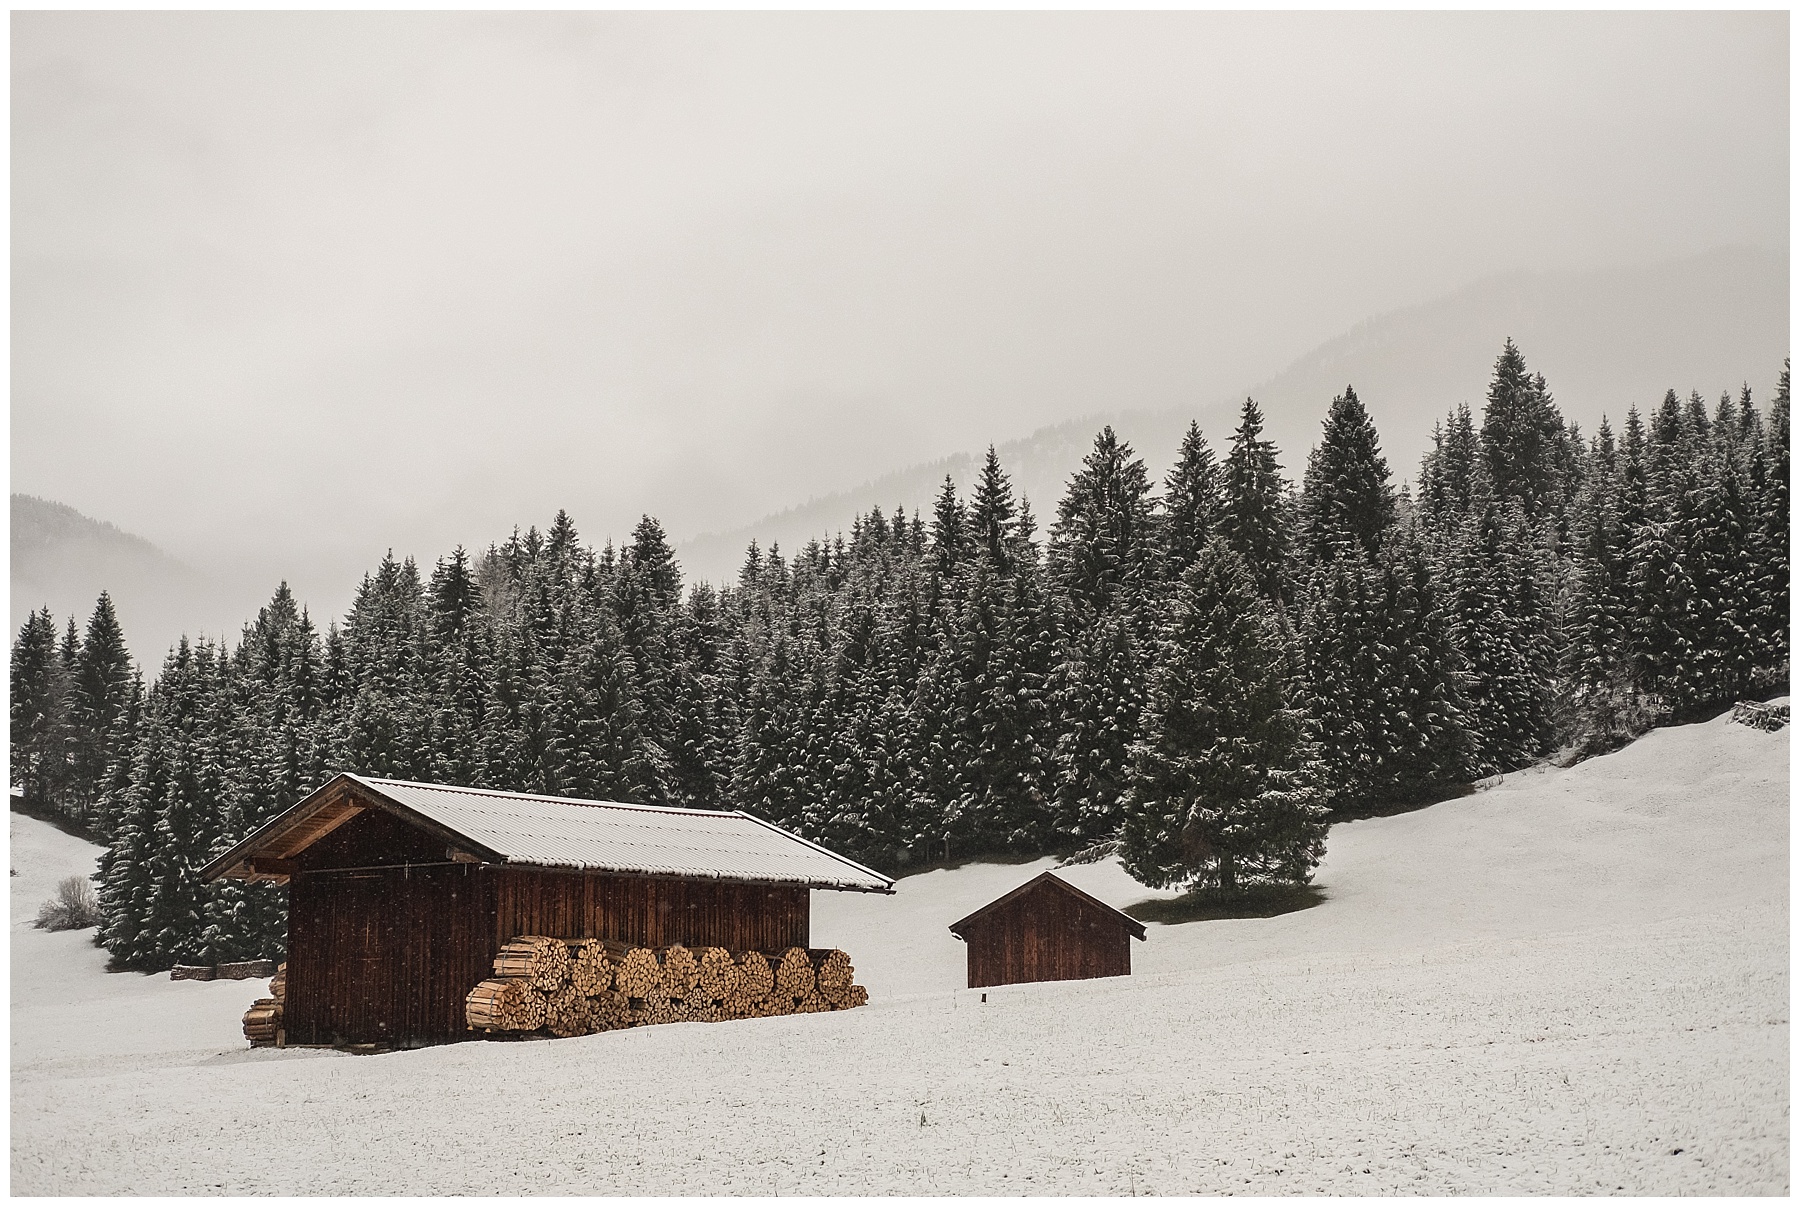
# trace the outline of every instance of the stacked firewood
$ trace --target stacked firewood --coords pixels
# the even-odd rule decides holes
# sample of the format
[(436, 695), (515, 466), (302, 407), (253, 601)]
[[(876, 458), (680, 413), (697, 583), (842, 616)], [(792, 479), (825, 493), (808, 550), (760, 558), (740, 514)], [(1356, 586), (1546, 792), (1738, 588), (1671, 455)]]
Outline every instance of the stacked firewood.
[(867, 990), (854, 983), (854, 968), (842, 950), (789, 948), (773, 953), (675, 945), (654, 949), (605, 940), (520, 936), (507, 943), (494, 961), (494, 976), (478, 984), (467, 996), (468, 1027), (488, 1033), (528, 1033), (546, 1029), (555, 1036), (574, 1036), (624, 1027), (683, 1021), (717, 1021), (850, 1008), (867, 1003)]
[(257, 999), (243, 1017), (243, 1030), (252, 1047), (276, 1046), (281, 1039), (285, 1001), (286, 963), (278, 965), (271, 983), (271, 997)]
[(1747, 701), (1741, 701), (1733, 705), (1732, 720), (1737, 723), (1768, 731), (1777, 731), (1789, 723), (1790, 709), (1788, 704), (1769, 704)]

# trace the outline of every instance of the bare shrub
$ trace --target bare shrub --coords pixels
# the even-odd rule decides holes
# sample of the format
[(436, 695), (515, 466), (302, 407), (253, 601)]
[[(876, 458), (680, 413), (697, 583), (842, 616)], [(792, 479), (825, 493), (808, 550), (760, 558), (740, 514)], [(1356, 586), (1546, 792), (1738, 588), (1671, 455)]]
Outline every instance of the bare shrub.
[(34, 922), (36, 928), (53, 931), (60, 931), (98, 926), (102, 920), (98, 899), (88, 877), (71, 876), (58, 883), (56, 897), (43, 903)]

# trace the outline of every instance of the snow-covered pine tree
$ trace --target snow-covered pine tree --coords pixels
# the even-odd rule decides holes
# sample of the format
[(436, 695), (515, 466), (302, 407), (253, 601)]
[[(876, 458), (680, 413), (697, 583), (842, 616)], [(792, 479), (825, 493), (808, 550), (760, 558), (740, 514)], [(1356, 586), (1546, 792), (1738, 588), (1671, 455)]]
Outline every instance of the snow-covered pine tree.
[(1501, 505), (1477, 480), (1472, 514), (1465, 520), (1449, 563), (1451, 635), (1463, 658), (1470, 727), (1475, 738), (1477, 774), (1511, 770), (1531, 764), (1548, 752), (1553, 733), (1552, 710), (1555, 687), (1551, 675), (1547, 606), (1541, 591), (1540, 538), (1517, 499)]
[(1758, 576), (1756, 609), (1750, 620), (1763, 683), (1770, 686), (1787, 684), (1790, 660), (1789, 605), (1790, 579), (1790, 498), (1789, 471), (1790, 371), (1785, 361), (1761, 437), (1764, 484), (1757, 498), (1757, 524), (1753, 545)]
[(1303, 661), (1304, 704), (1318, 731), (1321, 793), (1334, 809), (1349, 810), (1367, 805), (1375, 791), (1376, 769), (1391, 752), (1378, 749), (1383, 737), (1388, 658), (1392, 652), (1382, 628), (1381, 608), (1370, 592), (1375, 571), (1360, 546), (1330, 547), (1326, 560), (1312, 570), (1301, 597), (1298, 637)]
[(704, 581), (691, 588), (686, 606), (673, 612), (671, 636), (670, 725), (665, 748), (674, 800), (690, 808), (722, 808), (733, 748), (729, 739), (736, 726), (722, 670), (724, 619), (717, 591)]
[(1522, 354), (1509, 337), (1495, 365), (1481, 427), (1481, 450), (1496, 498), (1504, 504), (1516, 500), (1528, 520), (1560, 512), (1570, 483), (1564, 421), (1541, 377), (1528, 371)]
[(1061, 658), (1052, 675), (1050, 693), (1056, 705), (1057, 725), (1053, 755), (1056, 832), (1083, 846), (1116, 833), (1120, 823), (1120, 802), (1126, 785), (1130, 746), (1138, 737), (1147, 672), (1130, 615), (1111, 610), (1083, 628), (1067, 630), (1058, 645)]
[(491, 672), (492, 646), (490, 619), (472, 564), (461, 545), (436, 563), (427, 591), (427, 653), (423, 669), (427, 696), (429, 765), (426, 778), (433, 782), (472, 786), (480, 782), (479, 748), (487, 680)]
[[(1116, 831), (1127, 749), (1136, 734), (1146, 669), (1139, 649), (1154, 624), (1158, 551), (1149, 493), (1150, 479), (1141, 460), (1107, 426), (1069, 484), (1051, 532), (1047, 572), (1062, 622), (1048, 690), (1055, 712), (1052, 756), (1056, 828), (1069, 839), (1089, 842)], [(1187, 474), (1202, 474), (1210, 467), (1190, 463)], [(1189, 453), (1197, 463), (1204, 449), (1203, 441)]]
[(1317, 767), (1306, 715), (1290, 703), (1286, 657), (1274, 608), (1262, 597), (1248, 566), (1221, 540), (1214, 540), (1185, 573), (1163, 636), (1167, 649), (1152, 678), (1142, 740), (1134, 747), (1120, 851), (1126, 869), (1144, 884), (1235, 891), (1260, 883), (1305, 883), (1323, 852), (1327, 813), (1316, 785)]
[(1430, 557), (1416, 529), (1397, 530), (1382, 557), (1382, 602), (1390, 652), (1385, 662), (1388, 739), (1384, 748), (1390, 752), (1375, 780), (1376, 792), (1397, 800), (1413, 800), (1448, 785), (1464, 783), (1475, 777), (1476, 736), (1471, 727), (1469, 702), (1464, 694), (1463, 660), (1450, 634), (1448, 609)]
[(1748, 691), (1756, 660), (1749, 615), (1758, 579), (1750, 545), (1756, 517), (1744, 495), (1741, 471), (1727, 454), (1715, 452), (1705, 458), (1674, 529), (1685, 573), (1692, 583), (1692, 606), (1673, 621), (1687, 649), (1670, 688), (1671, 702), (1682, 712), (1691, 713), (1730, 703)]
[(1012, 564), (1014, 523), (1017, 507), (1010, 479), (1001, 467), (994, 448), (990, 444), (968, 507), (968, 527), (969, 541), (975, 553), (985, 552), (994, 572), (1002, 576), (1011, 572)]
[(106, 768), (95, 795), (95, 833), (110, 844), (116, 835), (117, 817), (132, 778), (133, 762), (141, 729), (146, 691), (141, 671), (134, 667), (126, 692), (126, 702), (106, 743), (115, 755)]
[(866, 597), (850, 601), (843, 614), (843, 637), (832, 673), (830, 714), (837, 719), (828, 736), (831, 744), (823, 795), (829, 806), (815, 830), (822, 841), (859, 859), (894, 865), (908, 845), (907, 822), (912, 790), (904, 753), (906, 726), (902, 695), (893, 679), (889, 646), (895, 630), (874, 600)]
[(99, 860), (97, 893), (103, 918), (99, 936), (114, 968), (152, 969), (155, 964), (155, 944), (150, 928), (149, 906), (153, 893), (151, 858), (157, 840), (156, 825), (160, 809), (167, 798), (177, 756), (172, 747), (177, 738), (164, 698), (179, 685), (169, 671), (190, 659), (185, 638), (169, 656), (156, 683), (147, 690), (129, 783), (112, 808), (113, 839)]
[(634, 688), (635, 666), (623, 647), (613, 620), (605, 609), (597, 609), (591, 617), (588, 639), (574, 651), (564, 667), (556, 698), (558, 711), (551, 723), (559, 736), (554, 748), (557, 766), (546, 778), (561, 793), (580, 798), (655, 804), (668, 803), (662, 793), (664, 753), (647, 734)]
[(75, 658), (69, 696), (69, 717), (73, 740), (70, 803), (76, 820), (105, 840), (108, 836), (99, 802), (108, 785), (111, 770), (128, 755), (133, 738), (131, 708), (135, 670), (109, 595), (103, 591), (97, 600)]
[[(637, 571), (643, 578), (654, 605), (665, 612), (676, 607), (682, 598), (682, 574), (660, 522), (650, 515), (644, 515), (633, 529), (632, 540), (625, 552), (624, 563)], [(558, 514), (566, 519), (565, 513)]]
[(1460, 404), (1433, 432), (1433, 447), (1421, 464), (1417, 505), (1423, 531), (1433, 547), (1441, 547), (1458, 529), (1470, 511), (1476, 467), (1482, 456), (1480, 442), (1467, 404)]
[(143, 879), (146, 894), (137, 912), (141, 941), (134, 966), (154, 972), (177, 963), (213, 963), (206, 931), (212, 890), (198, 880), (197, 869), (215, 854), (221, 835), (224, 802), (220, 799), (229, 751), (222, 750), (210, 723), (220, 678), (220, 653), (205, 639), (191, 646), (184, 639), (159, 679), (157, 701), (166, 742), (160, 752), (168, 770), (154, 782), (158, 794), (149, 801), (150, 836), (144, 860)]
[(1197, 422), (1191, 422), (1178, 449), (1176, 460), (1166, 479), (1158, 511), (1154, 517), (1158, 527), (1163, 577), (1172, 585), (1195, 559), (1218, 527), (1223, 508), (1222, 471)]
[(1052, 587), (1068, 604), (1071, 618), (1078, 625), (1090, 624), (1101, 615), (1115, 612), (1136, 615), (1154, 569), (1154, 543), (1151, 525), (1150, 480), (1141, 458), (1107, 426), (1098, 434), (1093, 447), (1069, 481), (1050, 532), (1048, 565)]
[(1053, 722), (1047, 690), (1055, 637), (1038, 565), (1017, 523), (1011, 488), (991, 449), (971, 513), (975, 549), (960, 588), (962, 602), (954, 662), (964, 758), (956, 802), (948, 819), (948, 834), (966, 850), (1040, 850), (1049, 835)]
[(1607, 750), (1633, 735), (1641, 722), (1629, 665), (1631, 604), (1628, 580), (1628, 537), (1623, 516), (1626, 490), (1625, 467), (1608, 423), (1603, 419), (1587, 462), (1587, 472), (1573, 512), (1573, 580), (1566, 621), (1568, 638), (1561, 669), (1565, 723), (1573, 746), (1584, 753)]
[(81, 640), (75, 618), (71, 615), (67, 620), (57, 652), (57, 669), (55, 679), (60, 697), (59, 722), (50, 733), (46, 766), (47, 801), (53, 812), (78, 826), (85, 826), (86, 794), (78, 778), (77, 765), (82, 736), (76, 709), (75, 679), (81, 655)]
[(913, 772), (913, 790), (910, 811), (915, 842), (926, 859), (942, 854), (952, 840), (952, 818), (960, 799), (963, 768), (969, 758), (966, 743), (969, 726), (961, 707), (963, 696), (959, 680), (960, 615), (947, 600), (938, 606), (930, 621), (929, 638), (912, 698), (907, 736), (907, 763)]
[(1261, 438), (1264, 417), (1255, 402), (1246, 397), (1223, 471), (1223, 505), (1219, 520), (1219, 534), (1249, 568), (1259, 592), (1266, 599), (1281, 605), (1287, 600), (1288, 517), (1287, 492), (1273, 442)]
[(14, 642), (11, 657), (10, 680), (10, 783), (22, 791), (27, 805), (35, 809), (52, 809), (62, 776), (57, 761), (65, 747), (70, 690), (57, 647), (57, 628), (47, 606), (29, 615)]
[(1315, 569), (1305, 597), (1298, 634), (1305, 661), (1306, 705), (1318, 726), (1323, 785), (1335, 810), (1352, 813), (1374, 805), (1415, 800), (1441, 787), (1470, 779), (1472, 742), (1458, 676), (1460, 661), (1450, 640), (1425, 553), (1412, 532), (1394, 532), (1376, 560), (1353, 547)]
[[(633, 543), (626, 549), (607, 600), (618, 630), (621, 647), (632, 668), (631, 692), (639, 710), (644, 737), (660, 752), (672, 745), (674, 652), (671, 646), (674, 614), (679, 605), (680, 575), (664, 541), (660, 525), (646, 516), (634, 532)], [(658, 798), (669, 799), (674, 789), (664, 781), (656, 786)]]
[(1384, 535), (1394, 521), (1395, 501), (1389, 471), (1374, 426), (1352, 386), (1331, 402), (1320, 442), (1309, 457), (1296, 522), (1300, 557), (1312, 564), (1321, 563), (1343, 551), (1356, 549), (1372, 559), (1377, 553)]
[(808, 722), (803, 674), (806, 660), (796, 656), (795, 641), (778, 625), (767, 634), (766, 645), (754, 670), (743, 704), (730, 795), (736, 807), (779, 825), (792, 826), (800, 822), (807, 804), (807, 786), (801, 754)]

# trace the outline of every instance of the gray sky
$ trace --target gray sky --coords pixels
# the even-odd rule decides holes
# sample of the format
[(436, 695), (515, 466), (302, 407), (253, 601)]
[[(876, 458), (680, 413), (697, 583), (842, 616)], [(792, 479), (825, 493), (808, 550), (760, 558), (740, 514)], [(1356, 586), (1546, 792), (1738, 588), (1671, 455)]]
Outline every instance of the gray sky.
[(319, 611), (335, 611), (385, 547), (429, 557), (568, 510), (596, 542), (652, 511), (678, 538), (743, 522), (901, 466), (1094, 411), (1208, 401), (1269, 375), (1362, 319), (1504, 271), (1577, 269), (1658, 260), (1730, 243), (1788, 249), (1787, 14), (280, 14), (22, 13), (13, 15), (13, 489), (56, 499), (146, 536), (197, 565), (294, 582)]

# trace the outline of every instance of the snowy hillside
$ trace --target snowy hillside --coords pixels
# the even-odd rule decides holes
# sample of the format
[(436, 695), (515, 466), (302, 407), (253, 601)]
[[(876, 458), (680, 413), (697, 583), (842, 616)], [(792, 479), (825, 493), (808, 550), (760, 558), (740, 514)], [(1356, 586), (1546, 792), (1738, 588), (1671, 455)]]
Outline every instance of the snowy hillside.
[[(31, 820), (13, 816), (13, 1188), (16, 1193), (817, 1193), (1785, 1193), (1788, 1189), (1788, 738), (1718, 721), (1656, 732), (1625, 751), (1566, 770), (1539, 769), (1418, 812), (1336, 826), (1318, 875), (1325, 904), (1278, 918), (1150, 926), (1128, 979), (962, 990), (963, 949), (944, 926), (1050, 864), (979, 865), (904, 878), (893, 898), (815, 892), (814, 942), (847, 948), (873, 998), (865, 1010), (707, 1025), (675, 1025), (551, 1042), (475, 1043), (365, 1058), (312, 1050), (244, 1050), (236, 1018), (265, 982), (200, 984), (104, 973), (89, 934), (40, 935), (27, 922), (59, 877), (91, 867), (94, 849)], [(1080, 887), (1121, 906), (1156, 896), (1109, 863), (1065, 870)]]

